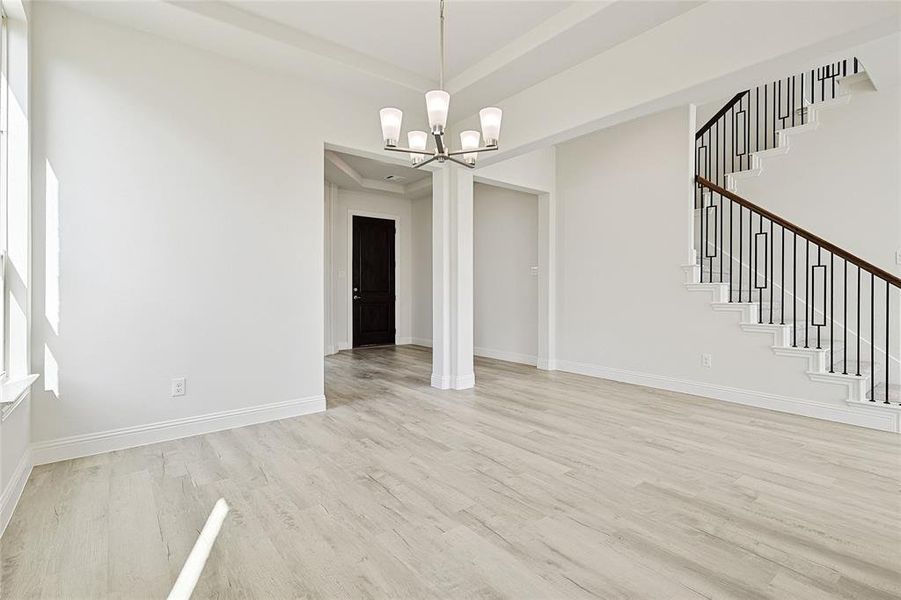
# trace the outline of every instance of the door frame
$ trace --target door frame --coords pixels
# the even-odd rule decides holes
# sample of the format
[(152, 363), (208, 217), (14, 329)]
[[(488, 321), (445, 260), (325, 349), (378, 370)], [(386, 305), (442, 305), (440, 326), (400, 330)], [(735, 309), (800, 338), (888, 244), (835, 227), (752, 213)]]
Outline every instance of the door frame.
[(399, 313), (399, 302), (400, 294), (398, 293), (401, 221), (400, 216), (384, 213), (348, 208), (347, 213), (347, 249), (346, 256), (347, 262), (345, 294), (346, 301), (347, 327), (347, 344), (349, 348), (353, 349), (353, 224), (353, 217), (357, 216), (381, 219), (393, 221), (395, 225), (394, 248), (395, 315), (395, 325), (394, 343), (397, 344), (397, 317)]

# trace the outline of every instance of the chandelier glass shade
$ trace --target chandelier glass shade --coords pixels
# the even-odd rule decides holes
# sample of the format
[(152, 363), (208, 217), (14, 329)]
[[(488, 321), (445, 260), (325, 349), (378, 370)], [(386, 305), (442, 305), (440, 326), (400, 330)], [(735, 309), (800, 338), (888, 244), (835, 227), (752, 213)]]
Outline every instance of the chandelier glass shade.
[[(397, 146), (400, 138), (403, 114), (399, 108), (387, 107), (380, 110), (380, 119), (385, 150), (409, 153), (413, 167), (419, 167), (434, 161), (441, 163), (449, 161), (474, 169), (478, 153), (497, 150), (502, 117), (502, 109), (495, 107), (484, 108), (479, 112), (481, 131), (469, 130), (460, 133), (461, 150), (451, 151), (445, 143), (444, 138), (450, 103), (450, 94), (442, 88), (426, 92), (425, 97), (430, 133), (435, 142), (435, 149), (427, 148), (429, 133), (417, 130), (407, 132), (407, 148)], [(439, 87), (444, 88), (444, 0), (440, 0), (440, 64)], [(479, 146), (480, 138), (484, 140), (484, 146)]]

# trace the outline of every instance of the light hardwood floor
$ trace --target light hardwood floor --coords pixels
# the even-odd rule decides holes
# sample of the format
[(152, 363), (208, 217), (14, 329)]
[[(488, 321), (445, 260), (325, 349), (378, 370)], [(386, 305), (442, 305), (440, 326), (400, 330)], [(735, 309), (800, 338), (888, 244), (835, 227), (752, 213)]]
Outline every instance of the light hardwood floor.
[(428, 387), (430, 354), (422, 348), (402, 347), (343, 352), (326, 360), (328, 412), (36, 468), (2, 543), (2, 598), (164, 598), (216, 500), (223, 496), (233, 507), (202, 576), (194, 598), (474, 598), (863, 598), (898, 598), (901, 593), (901, 447), (898, 436), (634, 386), (488, 360), (477, 360), (477, 388), (463, 392), (441, 392)]

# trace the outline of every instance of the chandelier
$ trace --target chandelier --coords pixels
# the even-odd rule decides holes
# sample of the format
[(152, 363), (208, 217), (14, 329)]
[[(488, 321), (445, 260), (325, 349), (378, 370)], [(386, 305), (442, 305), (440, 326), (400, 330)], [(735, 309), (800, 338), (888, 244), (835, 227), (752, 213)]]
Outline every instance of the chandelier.
[[(426, 105), (430, 129), (435, 142), (434, 150), (427, 149), (428, 133), (424, 131), (410, 131), (407, 135), (408, 147), (404, 148), (397, 145), (400, 136), (403, 113), (400, 109), (391, 107), (381, 109), (379, 113), (385, 150), (409, 153), (414, 169), (435, 161), (442, 163), (448, 160), (473, 169), (479, 152), (497, 150), (502, 114), (501, 109), (494, 107), (484, 108), (479, 112), (481, 131), (469, 130), (460, 133), (461, 150), (451, 151), (445, 143), (444, 135), (448, 114), (450, 95), (444, 90), (445, 32), (444, 0), (440, 0), (440, 60), (439, 89), (430, 91), (425, 94)], [(480, 137), (484, 138), (484, 146), (479, 147)]]

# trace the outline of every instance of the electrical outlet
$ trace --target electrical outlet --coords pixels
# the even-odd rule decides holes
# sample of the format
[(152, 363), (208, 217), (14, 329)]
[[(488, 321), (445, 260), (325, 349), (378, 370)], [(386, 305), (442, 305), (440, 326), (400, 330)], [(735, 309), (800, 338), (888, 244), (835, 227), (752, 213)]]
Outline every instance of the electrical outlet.
[(539, 267), (537, 266), (531, 266), (530, 268), (530, 272), (532, 276), (538, 276), (539, 272)]
[(712, 355), (707, 353), (703, 353), (705, 354), (702, 354), (702, 366), (707, 368), (711, 368), (712, 366)]
[(171, 397), (181, 396), (185, 395), (186, 391), (186, 386), (185, 377), (172, 379), (171, 386)]

